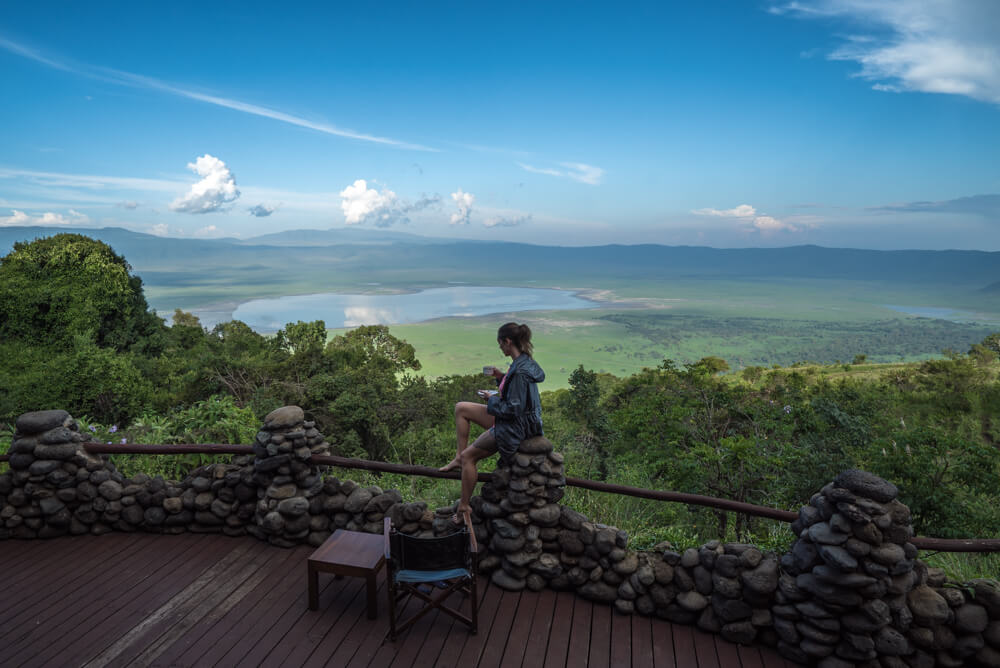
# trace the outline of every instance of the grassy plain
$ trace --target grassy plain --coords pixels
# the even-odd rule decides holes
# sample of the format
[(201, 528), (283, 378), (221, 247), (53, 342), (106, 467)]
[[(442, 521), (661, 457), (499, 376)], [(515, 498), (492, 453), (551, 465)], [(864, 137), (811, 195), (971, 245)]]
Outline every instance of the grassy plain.
[[(566, 311), (534, 311), (467, 318), (443, 318), (421, 323), (390, 326), (392, 333), (414, 345), (426, 377), (468, 373), (486, 364), (502, 365), (505, 361), (494, 343), (496, 326), (510, 320), (529, 323), (535, 333), (536, 357), (547, 373), (546, 390), (568, 387), (568, 376), (578, 365), (624, 377), (669, 358), (685, 364), (712, 354), (727, 360), (731, 367), (786, 365), (806, 361), (819, 363), (848, 362), (861, 353), (870, 361), (886, 363), (912, 361), (938, 356), (947, 348), (963, 352), (1000, 327), (1000, 310), (992, 302), (997, 301), (956, 290), (907, 289), (899, 286), (847, 281), (721, 281), (700, 279), (659, 284), (630, 282), (604, 290), (585, 289), (583, 293), (597, 300), (593, 309)], [(920, 307), (950, 307), (970, 311), (970, 323), (912, 317), (888, 308), (886, 304)]]

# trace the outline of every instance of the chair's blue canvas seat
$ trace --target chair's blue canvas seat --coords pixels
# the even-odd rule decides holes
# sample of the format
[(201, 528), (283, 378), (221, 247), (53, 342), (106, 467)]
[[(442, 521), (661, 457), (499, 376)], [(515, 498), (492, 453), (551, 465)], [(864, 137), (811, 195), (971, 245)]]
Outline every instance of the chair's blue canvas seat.
[(442, 581), (462, 577), (466, 578), (471, 577), (471, 573), (466, 568), (455, 568), (457, 569), (439, 570), (434, 571), (414, 570), (409, 569), (397, 571), (395, 575), (395, 582), (413, 582), (417, 583)]

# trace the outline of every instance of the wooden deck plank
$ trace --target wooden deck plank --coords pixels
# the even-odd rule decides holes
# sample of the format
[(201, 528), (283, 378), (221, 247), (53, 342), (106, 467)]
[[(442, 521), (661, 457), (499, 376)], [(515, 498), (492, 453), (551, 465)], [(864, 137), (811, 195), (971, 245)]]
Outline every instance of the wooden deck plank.
[(574, 616), (574, 602), (576, 597), (568, 592), (561, 592), (556, 595), (555, 607), (548, 642), (544, 658), (544, 668), (565, 668)]
[(651, 618), (650, 624), (652, 639), (652, 659), (654, 668), (678, 668), (675, 658), (673, 633), (671, 623), (658, 618)]
[[(215, 643), (203, 654), (197, 658), (194, 665), (201, 666), (224, 665), (236, 665), (251, 645), (250, 638), (259, 638), (266, 630), (274, 618), (277, 609), (286, 596), (295, 596), (297, 592), (301, 594), (300, 586), (304, 586), (304, 582), (300, 584), (294, 577), (290, 577), (288, 569), (281, 569), (277, 580), (264, 590), (265, 584), (260, 585), (263, 595), (256, 604), (240, 609), (236, 625), (227, 625), (227, 631), (220, 642)], [(289, 559), (304, 564), (309, 552), (304, 548), (295, 548), (287, 551), (292, 553)], [(324, 599), (321, 591), (321, 605)], [(236, 611), (230, 611), (231, 616)]]
[[(51, 634), (51, 628), (61, 628), (78, 618), (98, 614), (118, 597), (127, 593), (137, 578), (141, 579), (143, 568), (140, 563), (156, 553), (155, 546), (148, 542), (143, 545), (142, 541), (128, 545), (131, 549), (121, 552), (125, 559), (125, 565), (109, 588), (94, 588), (93, 573), (98, 573), (102, 564), (107, 563), (108, 553), (101, 550), (95, 550), (93, 559), (75, 564), (64, 562), (63, 569), (70, 578), (68, 584), (61, 584), (59, 580), (47, 582), (46, 586), (26, 595), (31, 596), (30, 603), (24, 600), (26, 617), (14, 618), (3, 623), (17, 626), (17, 632), (9, 634), (0, 641), (4, 644), (6, 658), (12, 662), (20, 660), (22, 647), (25, 651), (25, 658), (35, 657), (37, 648), (31, 647), (35, 642)], [(44, 618), (45, 624), (37, 623)]]
[(481, 668), (499, 668), (515, 617), (521, 597), (521, 592), (503, 591), (496, 615), (489, 636), (477, 665)]
[(11, 551), (19, 557), (9, 564), (9, 568), (3, 580), (4, 600), (0, 616), (1, 631), (0, 638), (4, 638), (12, 625), (17, 625), (16, 617), (26, 612), (22, 601), (29, 600), (36, 604), (53, 590), (57, 590), (78, 575), (78, 571), (90, 568), (118, 550), (126, 551), (132, 536), (126, 536), (124, 541), (94, 545), (92, 549), (74, 553), (70, 552), (65, 542), (54, 548), (51, 554), (43, 555), (32, 549), (35, 543), (28, 545), (15, 545)]
[(726, 641), (721, 635), (713, 635), (712, 638), (714, 642), (719, 665), (723, 668), (730, 666), (745, 666), (742, 660), (742, 656), (739, 650), (742, 646)]
[(592, 668), (603, 668), (611, 666), (612, 609), (609, 605), (595, 603), (593, 607), (590, 635), (588, 665)]
[(574, 597), (573, 619), (565, 665), (568, 668), (588, 666), (591, 632), (591, 625), (594, 607), (593, 603), (580, 597)]
[(756, 647), (737, 645), (737, 651), (742, 668), (764, 668), (764, 663), (759, 651)]
[(500, 596), (500, 588), (490, 582), (489, 578), (480, 575), (478, 579), (479, 616), (477, 634), (471, 634), (465, 625), (454, 622), (448, 632), (434, 664), (438, 668), (458, 668), (460, 657), (468, 644), (481, 640), (485, 638), (492, 623), (492, 615), (489, 611), (494, 610)]
[(158, 655), (153, 659), (145, 660), (141, 654), (138, 663), (152, 662), (156, 665), (187, 665), (178, 659), (205, 637), (212, 638), (221, 635), (216, 629), (216, 625), (224, 619), (232, 609), (241, 603), (243, 599), (252, 594), (258, 587), (274, 570), (274, 565), (282, 562), (285, 555), (274, 550), (265, 548), (253, 559), (257, 569), (246, 572), (246, 578), (231, 588), (229, 595), (217, 601), (217, 604), (200, 615), (194, 610), (179, 623), (172, 626), (169, 633), (164, 635)]
[[(337, 623), (356, 596), (365, 589), (365, 580), (354, 577), (345, 577), (338, 582), (332, 583), (326, 588), (328, 603), (317, 610), (308, 610), (300, 617), (299, 622), (284, 635), (265, 658), (264, 663), (268, 665), (300, 665), (312, 653), (316, 646)], [(331, 576), (326, 579), (336, 580)]]
[[(293, 585), (286, 590), (270, 612), (270, 618), (265, 625), (266, 630), (239, 659), (239, 663), (249, 665), (278, 665), (272, 662), (265, 663), (266, 658), (286, 634), (301, 623), (308, 610), (307, 595), (307, 578), (305, 566), (295, 572), (287, 574)], [(348, 578), (341, 579), (327, 578), (325, 587), (321, 581), (321, 602), (325, 590), (327, 596), (336, 596), (349, 582)]]
[(633, 615), (624, 615), (616, 612), (612, 609), (611, 615), (610, 666), (626, 668), (631, 668), (632, 662), (632, 629)]
[(229, 541), (223, 542), (217, 537), (202, 535), (180, 535), (167, 538), (172, 549), (164, 549), (166, 559), (156, 564), (155, 570), (151, 568), (148, 576), (123, 604), (114, 606), (107, 616), (87, 638), (88, 642), (82, 649), (87, 658), (102, 653), (156, 613), (161, 607), (178, 596), (181, 592), (233, 550), (235, 542)]
[(639, 615), (633, 615), (631, 622), (631, 660), (632, 668), (654, 668), (652, 626), (650, 618)]
[[(373, 642), (359, 650), (350, 664), (351, 668), (360, 668), (366, 666), (373, 668), (387, 668), (392, 665), (402, 648), (409, 643), (410, 647), (409, 652), (413, 652), (413, 644), (420, 645), (423, 641), (423, 633), (426, 629), (429, 619), (436, 615), (438, 611), (430, 611), (422, 617), (409, 628), (400, 633), (395, 641), (388, 639), (388, 623), (383, 634), (369, 637), (369, 641), (374, 641), (380, 636), (383, 641), (377, 645)], [(397, 620), (404, 620), (417, 612), (424, 607), (423, 602), (413, 596), (403, 599), (401, 606), (397, 608)]]
[[(484, 603), (481, 610), (479, 629), (477, 635), (467, 638), (458, 659), (453, 665), (472, 668), (478, 665), (484, 649), (492, 631), (493, 626), (498, 616), (497, 612), (505, 592), (499, 587), (491, 584), (484, 598)], [(448, 657), (442, 656), (439, 661)], [(444, 651), (442, 655), (448, 655)]]
[[(72, 564), (92, 559), (95, 555), (76, 551), (69, 547), (70, 538), (58, 538), (51, 542), (57, 543), (47, 550), (43, 549), (47, 542), (42, 540), (30, 541), (6, 541), (12, 544), (10, 548), (11, 560), (4, 568), (4, 590), (11, 596), (20, 596), (36, 587), (42, 576), (47, 581), (57, 578), (65, 578)], [(116, 545), (124, 546), (134, 541), (135, 537), (127, 534), (114, 535)], [(95, 549), (107, 550), (111, 548), (110, 542), (101, 541)]]
[(196, 639), (233, 605), (237, 603), (253, 589), (266, 574), (261, 568), (271, 556), (271, 551), (261, 544), (260, 548), (247, 553), (242, 564), (238, 562), (228, 577), (212, 577), (198, 583), (196, 596), (191, 600), (179, 605), (170, 604), (171, 610), (164, 615), (164, 627), (155, 641), (143, 643), (146, 647), (133, 659), (124, 660), (120, 658), (111, 665), (161, 665), (167, 662), (162, 655), (170, 651), (174, 644), (180, 643), (177, 653), (189, 646), (184, 641), (189, 634)]
[[(345, 604), (343, 613), (338, 620), (317, 643), (302, 665), (306, 667), (318, 668), (327, 665), (335, 665), (340, 668), (348, 663), (370, 635), (383, 636), (388, 626), (388, 616), (382, 613), (377, 620), (368, 620), (366, 613), (367, 599), (364, 586), (360, 586), (355, 596)], [(384, 570), (377, 579), (377, 594), (383, 599), (385, 594)], [(321, 596), (320, 605), (325, 605)], [(364, 585), (360, 579), (358, 585)]]
[[(152, 558), (145, 566), (146, 576), (139, 582), (126, 588), (121, 596), (107, 600), (104, 607), (87, 618), (89, 629), (87, 634), (64, 646), (62, 651), (71, 651), (83, 661), (98, 654), (158, 608), (218, 559), (227, 548), (205, 536), (186, 537), (172, 541), (167, 549), (161, 549), (162, 554)], [(38, 655), (37, 660), (45, 660), (45, 665), (60, 665), (61, 654), (55, 645)]]
[(252, 592), (238, 602), (195, 642), (191, 643), (189, 647), (175, 659), (175, 665), (192, 666), (214, 665), (213, 656), (220, 656), (243, 636), (237, 629), (245, 624), (248, 613), (260, 605), (266, 594), (278, 586), (290, 564), (296, 562), (296, 552), (292, 550), (274, 550), (275, 556), (265, 567), (269, 569), (267, 577), (256, 585)]
[[(366, 597), (361, 595), (365, 588), (359, 587), (354, 597), (344, 605), (342, 615), (312, 647), (310, 653), (301, 664), (304, 668), (320, 668), (328, 663), (335, 654), (339, 653), (347, 659), (338, 659), (342, 667), (351, 658), (361, 644), (360, 638), (370, 630), (366, 623), (370, 621), (366, 616)], [(321, 597), (321, 610), (324, 604)]]
[(524, 668), (543, 668), (547, 652), (549, 639), (552, 633), (553, 619), (557, 597), (556, 592), (549, 590), (542, 590), (538, 595), (538, 600), (531, 623), (524, 649), (523, 664)]
[[(450, 622), (456, 620), (436, 609), (426, 614), (412, 626), (406, 637), (397, 643), (396, 652), (390, 664), (400, 666), (433, 665), (433, 662), (426, 664), (418, 664), (417, 657), (431, 638), (435, 637), (434, 643), (439, 646), (444, 642), (440, 629), (436, 633), (434, 629), (445, 627), (450, 628)], [(449, 598), (452, 605), (460, 602), (461, 595), (453, 593)], [(417, 610), (423, 607), (422, 603), (415, 600)], [(433, 652), (433, 648), (428, 648), (429, 653)]]
[[(524, 638), (530, 635), (539, 597), (529, 595), (520, 597), (509, 633), (509, 637)], [(515, 668), (523, 665), (525, 654), (526, 644), (522, 642), (505, 643), (499, 668)]]
[[(787, 668), (794, 666), (768, 647), (739, 647), (710, 634), (655, 618), (619, 615), (609, 606), (595, 604), (567, 592), (505, 592), (481, 577), (480, 634), (472, 637), (465, 626), (435, 610), (393, 643), (388, 642), (384, 574), (378, 579), (381, 616), (367, 620), (363, 580), (321, 578), (320, 611), (307, 611), (305, 561), (311, 548), (279, 549), (253, 539), (208, 535), (113, 534), (41, 541), (0, 543), (0, 556), (18, 575), (20, 598), (15, 605), (0, 606), (0, 616), (18, 623), (0, 626), (3, 665), (144, 665), (227, 666), (231, 665), (365, 667), (434, 665), (449, 668), (512, 666), (574, 668), (587, 665), (644, 668), (720, 667)], [(54, 590), (63, 594), (58, 600), (50, 598)]]
[[(470, 634), (469, 626), (447, 615), (442, 615), (428, 634), (425, 642), (419, 654), (415, 657), (413, 665), (420, 666), (440, 665), (440, 656), (449, 641), (459, 645), (458, 652)], [(487, 580), (481, 577), (477, 581), (478, 591), (477, 607), (481, 607)], [(464, 596), (458, 611), (466, 615), (471, 615), (471, 596)]]
[(699, 629), (693, 629), (694, 643), (699, 668), (720, 668), (719, 660), (715, 645), (715, 636)]
[[(35, 626), (30, 620), (49, 609), (55, 603), (61, 601), (64, 595), (70, 598), (82, 591), (84, 595), (93, 594), (92, 582), (87, 578), (82, 578), (80, 573), (92, 573), (120, 549), (126, 556), (131, 549), (137, 549), (142, 545), (141, 541), (128, 541), (103, 544), (102, 540), (91, 550), (74, 560), (64, 543), (54, 549), (54, 559), (48, 561), (48, 570), (32, 571), (15, 584), (4, 582), (4, 597), (10, 604), (0, 616), (0, 643), (9, 644)], [(34, 555), (24, 554), (28, 561)]]
[(242, 562), (254, 554), (254, 546), (244, 541), (231, 541), (222, 558), (212, 564), (142, 621), (89, 662), (89, 668), (125, 666), (137, 661), (139, 657), (159, 647), (161, 637), (184, 618), (193, 606), (201, 605), (205, 596), (217, 597), (217, 587), (227, 585), (237, 568), (242, 576)]
[(675, 665), (679, 668), (685, 668), (698, 665), (698, 659), (695, 650), (695, 643), (692, 627), (685, 625), (671, 625), (673, 638)]

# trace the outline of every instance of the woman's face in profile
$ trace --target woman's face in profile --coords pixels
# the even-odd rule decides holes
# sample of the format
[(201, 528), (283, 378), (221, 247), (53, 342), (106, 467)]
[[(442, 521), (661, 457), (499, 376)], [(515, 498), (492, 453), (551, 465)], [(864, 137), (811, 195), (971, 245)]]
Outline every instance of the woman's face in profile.
[(501, 351), (504, 355), (509, 356), (511, 352), (513, 345), (511, 339), (507, 338), (506, 339), (498, 338), (498, 344)]

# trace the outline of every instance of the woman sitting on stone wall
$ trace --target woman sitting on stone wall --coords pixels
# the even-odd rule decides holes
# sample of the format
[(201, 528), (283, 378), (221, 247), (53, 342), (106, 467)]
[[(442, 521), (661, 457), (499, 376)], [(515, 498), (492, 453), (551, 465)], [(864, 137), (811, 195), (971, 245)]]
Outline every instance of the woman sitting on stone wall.
[[(532, 357), (531, 329), (526, 325), (511, 322), (499, 327), (497, 341), (502, 352), (513, 359), (506, 375), (494, 366), (483, 371), (490, 371), (498, 384), (498, 392), (479, 391), (479, 395), (488, 401), (485, 405), (473, 402), (459, 402), (455, 407), (455, 415), (457, 438), (457, 453), (455, 458), (439, 470), (444, 471), (461, 468), (462, 474), (461, 496), (456, 514), (451, 518), (456, 527), (464, 524), (462, 516), (470, 512), (470, 501), (477, 479), (477, 462), (499, 451), (502, 459), (509, 459), (516, 453), (521, 442), (528, 438), (542, 435), (541, 407), (537, 383), (544, 381), (545, 373)], [(468, 447), (468, 440), (472, 422), (486, 430)]]

